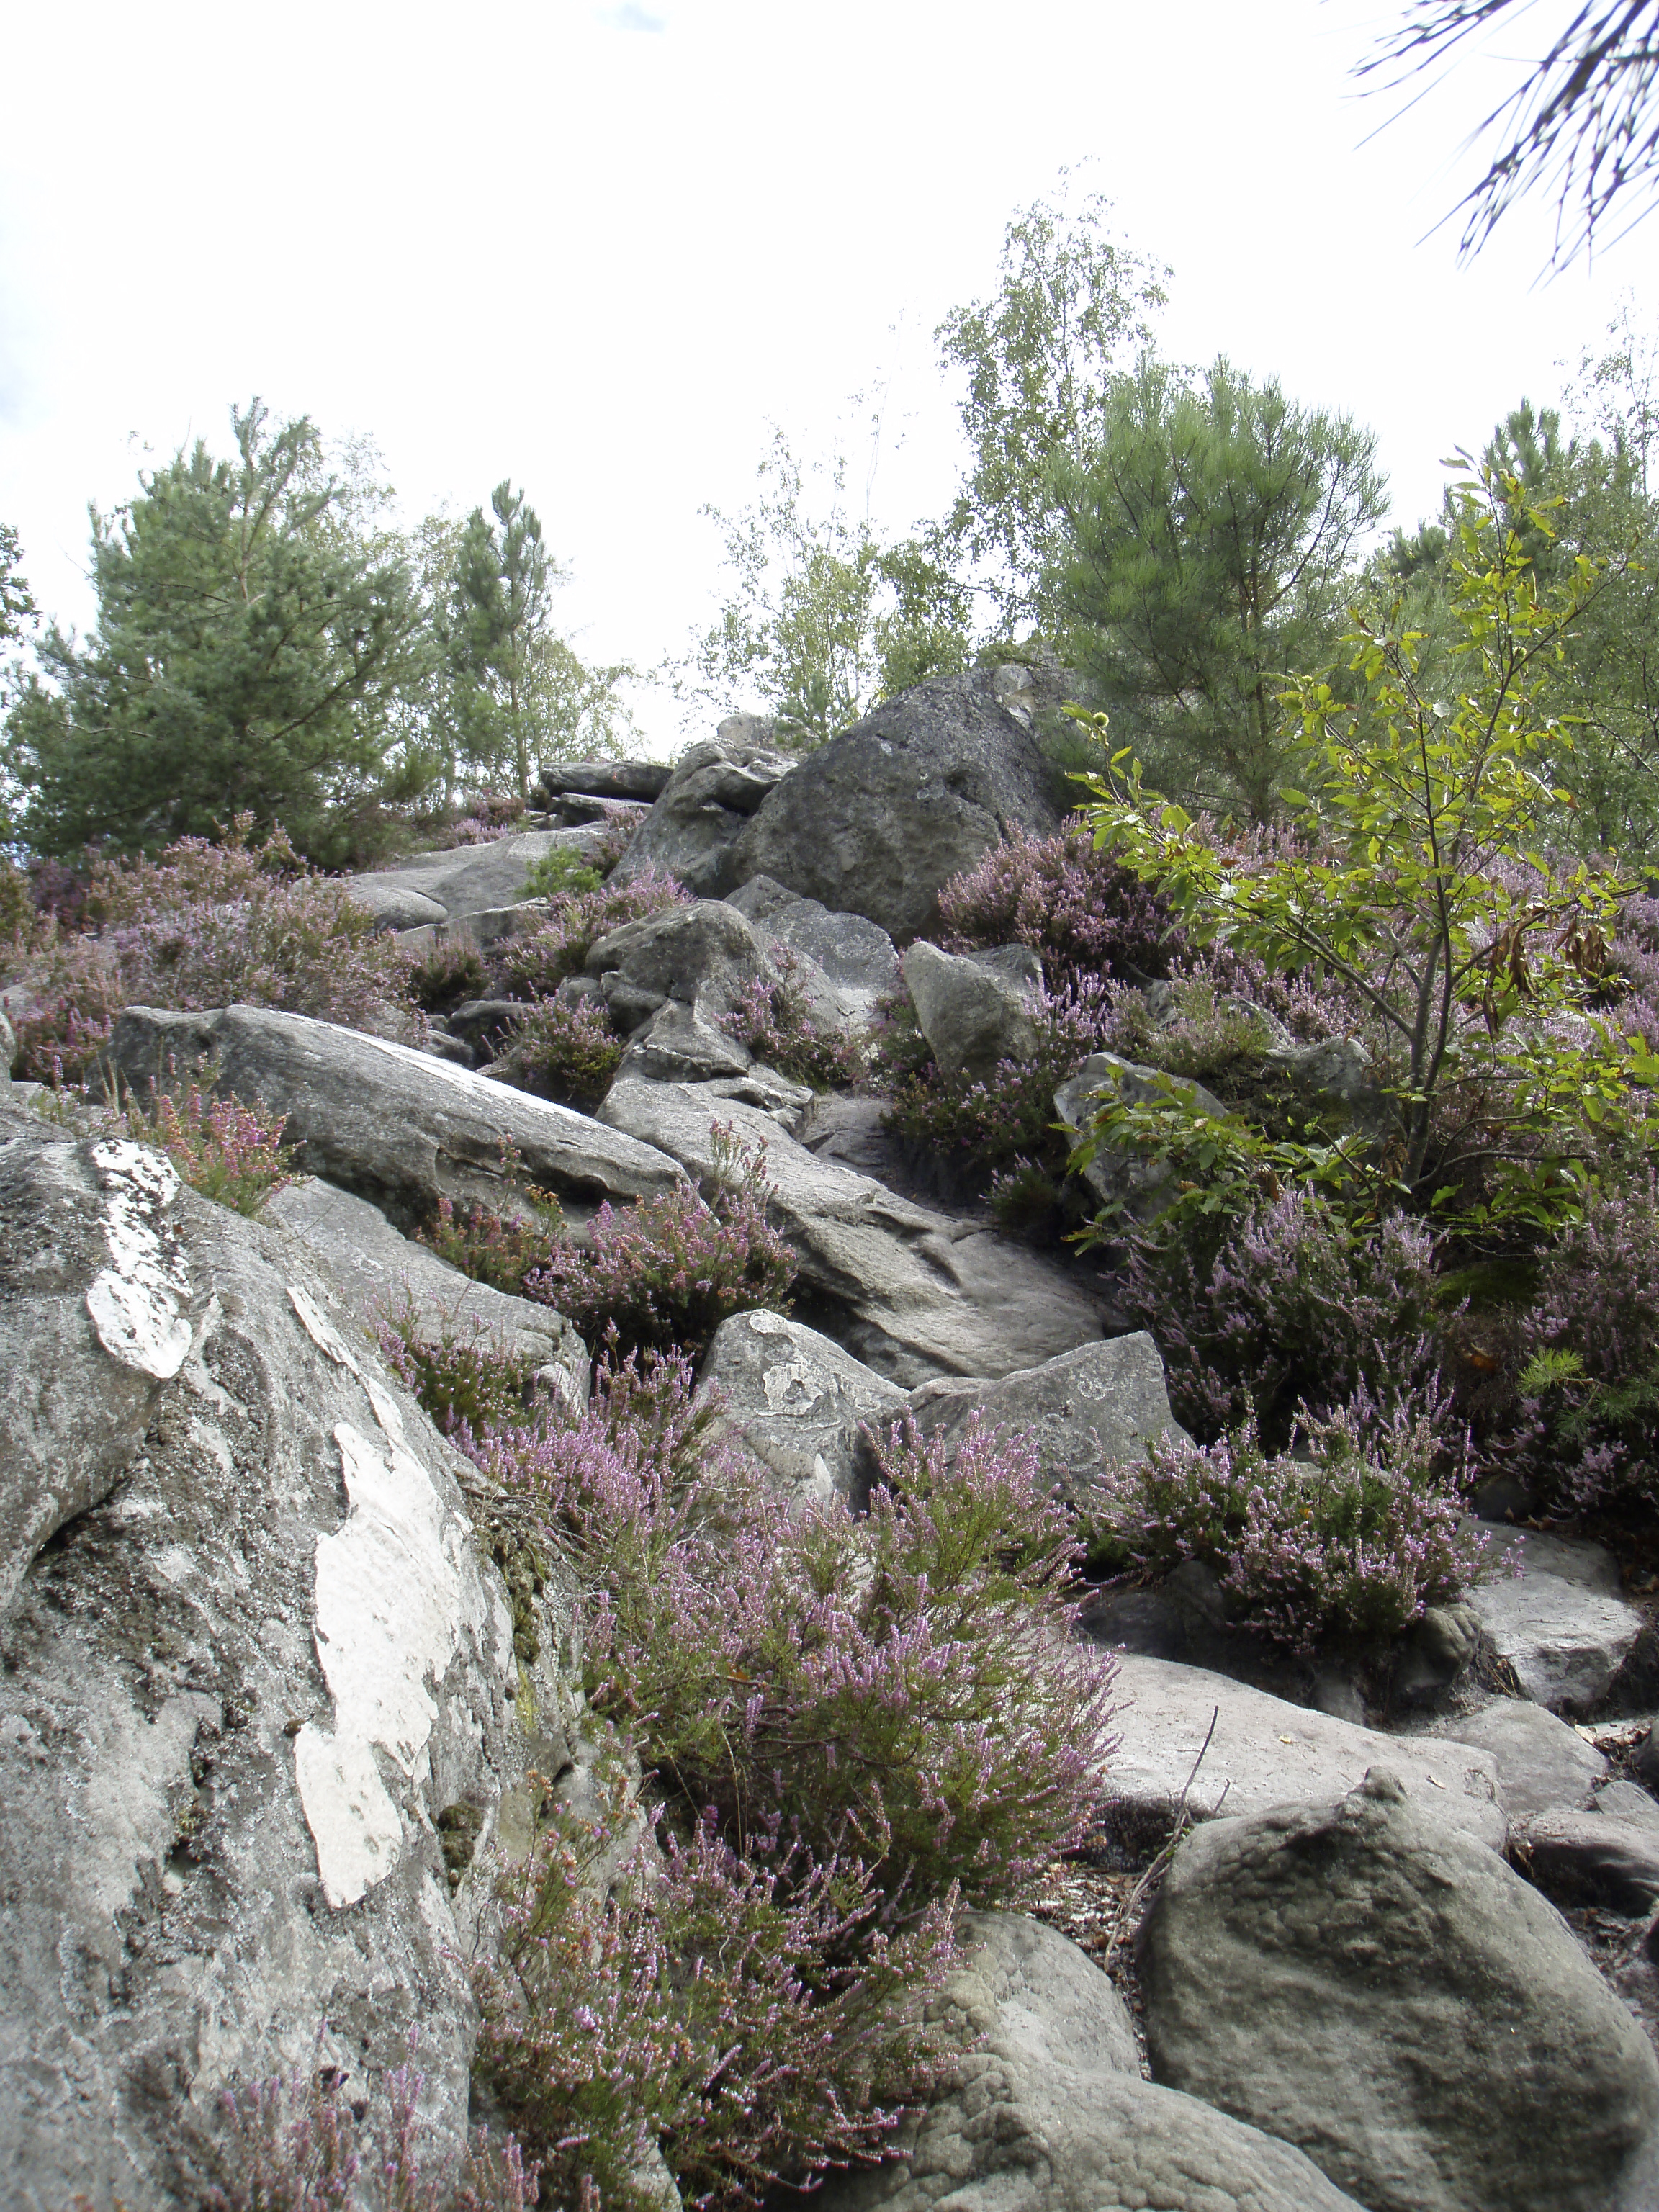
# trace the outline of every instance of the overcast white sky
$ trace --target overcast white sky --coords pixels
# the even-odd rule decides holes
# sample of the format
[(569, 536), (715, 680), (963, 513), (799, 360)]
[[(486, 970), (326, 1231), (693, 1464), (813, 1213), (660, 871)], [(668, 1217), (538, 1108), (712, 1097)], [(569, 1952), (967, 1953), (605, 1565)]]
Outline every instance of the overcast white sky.
[[(1456, 267), (1455, 227), (1423, 239), (1474, 173), (1459, 143), (1509, 79), (1496, 61), (1466, 64), (1402, 120), (1362, 143), (1398, 103), (1358, 98), (1348, 71), (1398, 11), (1372, 0), (840, 0), (833, 9), (781, 0), (477, 0), (471, 9), (300, 1), (279, 9), (3, 1), (7, 123), (0, 152), (0, 515), (21, 529), (27, 574), (46, 609), (85, 623), (86, 502), (118, 503), (143, 464), (199, 434), (225, 449), (231, 400), (248, 396), (377, 441), (410, 518), (441, 503), (465, 512), (509, 473), (541, 511), (550, 546), (574, 568), (560, 615), (589, 655), (653, 664), (710, 617), (720, 591), (719, 541), (698, 507), (743, 503), (773, 419), (806, 452), (827, 450), (854, 390), (891, 386), (873, 512), (895, 528), (945, 504), (959, 459), (951, 397), (935, 369), (930, 333), (949, 307), (990, 291), (1005, 222), (1072, 168), (1115, 202), (1121, 237), (1173, 267), (1163, 349), (1199, 362), (1220, 350), (1307, 402), (1345, 407), (1377, 430), (1401, 521), (1438, 507), (1442, 454), (1480, 441), (1522, 393), (1548, 398), (1629, 290), (1645, 318), (1659, 221), (1585, 267), (1542, 283), (1553, 210), (1522, 208), (1470, 270)], [(1496, 41), (1500, 57), (1547, 39), (1563, 8), (1543, 0)], [(640, 715), (662, 750), (677, 737), (678, 709), (645, 694)]]

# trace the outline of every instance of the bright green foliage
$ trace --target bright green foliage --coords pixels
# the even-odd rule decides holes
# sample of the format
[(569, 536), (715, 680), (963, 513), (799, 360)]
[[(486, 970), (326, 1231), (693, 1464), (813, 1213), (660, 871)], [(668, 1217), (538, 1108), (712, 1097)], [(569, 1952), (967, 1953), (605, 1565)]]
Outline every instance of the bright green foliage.
[(1052, 575), (1066, 541), (1053, 479), (1057, 463), (1088, 464), (1097, 452), (1107, 399), (1121, 356), (1149, 342), (1149, 315), (1164, 303), (1159, 279), (1169, 274), (1112, 241), (1108, 230), (1111, 206), (1099, 193), (1086, 196), (1074, 215), (1066, 207), (1064, 173), (1060, 202), (1039, 199), (1008, 222), (996, 295), (951, 311), (936, 333), (945, 366), (967, 375), (959, 415), (974, 459), (940, 537), (951, 565), (965, 562), (994, 607), (998, 636), (1055, 624)]
[(1077, 633), (1075, 649), (1097, 697), (1158, 773), (1195, 805), (1270, 819), (1288, 756), (1277, 697), (1285, 676), (1330, 665), (1354, 546), (1383, 514), (1385, 483), (1374, 464), (1375, 440), (1346, 416), (1295, 406), (1272, 380), (1258, 385), (1220, 359), (1198, 389), (1169, 366), (1148, 359), (1106, 392), (1097, 451), (1056, 475), (1066, 520), (1066, 545), (1051, 571), (1050, 589)]
[(93, 514), (93, 580), (98, 602), (97, 626), (83, 645), (52, 626), (38, 649), (42, 674), (24, 689), (8, 715), (5, 763), (26, 793), (21, 830), (37, 851), (65, 856), (101, 839), (123, 851), (155, 850), (185, 836), (206, 836), (245, 811), (262, 828), (281, 819), (301, 850), (318, 859), (342, 858), (372, 831), (380, 800), (401, 788), (390, 752), (390, 702), (410, 672), (418, 608), (407, 563), (374, 536), (371, 492), (325, 474), (318, 433), (304, 417), (272, 430), (258, 400), (233, 413), (237, 458), (217, 462), (202, 442), (146, 477), (131, 502), (108, 519)]
[[(1635, 1062), (1583, 1010), (1601, 965), (1621, 886), (1588, 868), (1552, 876), (1534, 849), (1541, 828), (1569, 799), (1541, 772), (1569, 742), (1554, 708), (1562, 691), (1563, 634), (1599, 586), (1593, 564), (1577, 559), (1559, 586), (1542, 582), (1510, 515), (1526, 504), (1515, 479), (1462, 485), (1455, 498), (1452, 586), (1456, 689), (1443, 701), (1422, 683), (1417, 634), (1357, 617), (1347, 641), (1359, 703), (1346, 704), (1326, 681), (1307, 677), (1287, 695), (1310, 763), (1312, 795), (1286, 791), (1304, 836), (1269, 859), (1224, 848), (1182, 808), (1141, 790), (1136, 767), (1115, 788), (1097, 782), (1093, 830), (1170, 899), (1195, 939), (1224, 942), (1281, 971), (1309, 969), (1343, 983), (1367, 1009), (1397, 1105), (1397, 1132), (1375, 1164), (1397, 1200), (1425, 1206), (1482, 1183), (1484, 1208), (1548, 1221), (1571, 1200), (1588, 1129), (1619, 1112)], [(1467, 1107), (1449, 1155), (1443, 1112), (1461, 1095)], [(1547, 528), (1544, 513), (1528, 508), (1530, 525)]]
[(0, 642), (20, 635), (23, 623), (34, 615), (35, 607), (26, 582), (17, 570), (21, 551), (18, 533), (13, 526), (0, 522)]
[(723, 530), (733, 592), (681, 677), (681, 695), (723, 708), (757, 702), (775, 722), (780, 742), (802, 750), (821, 744), (855, 720), (880, 697), (933, 676), (967, 665), (967, 596), (924, 546), (914, 540), (884, 548), (866, 518), (850, 517), (843, 503), (847, 464), (839, 455), (829, 467), (830, 501), (821, 514), (811, 511), (804, 469), (777, 430), (760, 468), (761, 496), (733, 518), (710, 506), (702, 511)]

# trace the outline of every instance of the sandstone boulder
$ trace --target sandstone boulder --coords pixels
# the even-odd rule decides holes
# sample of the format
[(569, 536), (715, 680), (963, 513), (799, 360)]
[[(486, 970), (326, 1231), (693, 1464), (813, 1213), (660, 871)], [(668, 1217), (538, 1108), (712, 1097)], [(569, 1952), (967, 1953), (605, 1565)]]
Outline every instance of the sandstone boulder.
[(862, 915), (902, 941), (915, 938), (937, 922), (937, 893), (952, 876), (973, 866), (1017, 825), (1045, 836), (1060, 827), (1054, 775), (1020, 696), (996, 682), (997, 671), (932, 678), (886, 701), (805, 760), (763, 802), (731, 848), (728, 889), (763, 873), (834, 910)]
[(1302, 2148), (1326, 2174), (1375, 2212), (1597, 2212), (1618, 2203), (1650, 2152), (1659, 2112), (1659, 2065), (1644, 2033), (1593, 1967), (1558, 1914), (1500, 1859), (1379, 1766), (1336, 1805), (1291, 1805), (1198, 1828), (1181, 1847), (1142, 1932), (1139, 1960), (1154, 2075)]
[(671, 763), (657, 761), (591, 759), (555, 763), (541, 770), (536, 787), (544, 801), (573, 794), (648, 805), (660, 796), (672, 773)]
[(834, 1495), (858, 1503), (867, 1488), (874, 1460), (862, 1432), (866, 1426), (882, 1436), (906, 1413), (906, 1394), (828, 1339), (802, 1324), (770, 1312), (753, 1311), (731, 1316), (715, 1332), (698, 1378), (701, 1390), (717, 1390), (726, 1405), (722, 1430), (744, 1444), (793, 1496), (824, 1504)]
[(994, 1384), (951, 1380), (925, 1383), (910, 1395), (910, 1409), (922, 1431), (957, 1438), (977, 1413), (991, 1425), (1032, 1441), (1043, 1473), (1073, 1504), (1084, 1504), (1107, 1463), (1143, 1459), (1150, 1444), (1186, 1435), (1170, 1414), (1163, 1361), (1150, 1334), (1141, 1332), (1085, 1345), (1036, 1367), (1011, 1373)]
[(1188, 2097), (1142, 2081), (1128, 2014), (1111, 1983), (1073, 1942), (1041, 1923), (1013, 1914), (971, 1913), (964, 1930), (977, 1948), (927, 2008), (963, 2056), (954, 2078), (902, 2128), (890, 2161), (877, 2170), (828, 2176), (818, 2200), (827, 2212), (927, 2212), (935, 2206), (1008, 2212), (1336, 2212), (1354, 2203), (1297, 2151)]
[(416, 922), (435, 922), (509, 906), (523, 899), (532, 869), (548, 852), (563, 850), (586, 856), (603, 836), (603, 830), (580, 829), (509, 833), (489, 842), (422, 855), (398, 867), (344, 878), (351, 895), (380, 915), (386, 927), (401, 928), (412, 925), (390, 918), (398, 899), (425, 901), (441, 911), (414, 915)]
[(1644, 1615), (1616, 1594), (1620, 1587), (1617, 1567), (1603, 1547), (1518, 1530), (1492, 1530), (1487, 1559), (1498, 1571), (1468, 1594), (1493, 1649), (1512, 1666), (1525, 1695), (1553, 1711), (1587, 1714), (1601, 1704), (1644, 1627)]
[(1163, 1836), (1191, 1774), (1187, 1811), (1200, 1821), (1249, 1816), (1285, 1805), (1328, 1809), (1359, 1784), (1369, 1768), (1386, 1762), (1413, 1803), (1422, 1803), (1488, 1850), (1502, 1850), (1507, 1826), (1492, 1754), (1480, 1748), (1424, 1736), (1397, 1737), (1283, 1699), (1208, 1669), (1128, 1652), (1118, 1660), (1115, 1725), (1120, 1741), (1106, 1773), (1104, 1798), (1113, 1824), (1134, 1840)]
[(166, 1157), (111, 1137), (83, 1140), (1, 1109), (0, 1462), (6, 1466), (8, 1560), (0, 1670), (0, 2149), (10, 2203), (58, 2212), (78, 2199), (155, 2212), (199, 2201), (201, 2158), (228, 2086), (335, 2063), (367, 2087), (403, 2060), (417, 2023), (428, 2139), (440, 2158), (465, 2129), (476, 2015), (463, 1960), (477, 1931), (468, 1865), (443, 1851), (440, 1814), (466, 1806), (486, 1848), (504, 1795), (527, 1765), (556, 1776), (570, 1756), (555, 1676), (519, 1676), (503, 1584), (477, 1553), (450, 1452), (415, 1405), (330, 1319), (327, 1290), (295, 1243), (181, 1189)]
[(217, 1089), (282, 1115), (300, 1167), (383, 1207), (398, 1224), (412, 1226), (435, 1213), (439, 1197), (501, 1206), (507, 1195), (501, 1177), (502, 1143), (515, 1146), (528, 1179), (579, 1207), (610, 1199), (656, 1196), (683, 1179), (672, 1159), (584, 1115), (396, 1043), (294, 1014), (242, 1006), (192, 1014), (129, 1006), (117, 1020), (107, 1055), (122, 1084), (145, 1097), (153, 1082), (214, 1068)]
[(776, 973), (750, 922), (724, 902), (705, 899), (666, 909), (612, 931), (592, 944), (586, 963), (586, 974), (598, 980), (614, 1018), (625, 1029), (635, 1030), (671, 1000), (695, 1010), (703, 1021), (714, 1023), (734, 1011), (752, 986), (775, 979)]
[(763, 739), (723, 726), (714, 738), (690, 746), (681, 757), (646, 819), (636, 830), (610, 880), (624, 884), (647, 871), (671, 874), (698, 896), (717, 897), (736, 884), (731, 858), (738, 839), (761, 804), (794, 770), (796, 763)]
[(1593, 1789), (1609, 1772), (1607, 1758), (1569, 1725), (1541, 1706), (1526, 1699), (1498, 1698), (1475, 1713), (1449, 1717), (1436, 1723), (1428, 1732), (1436, 1737), (1454, 1740), (1488, 1752), (1493, 1758), (1505, 1807), (1513, 1820), (1555, 1808), (1582, 1808), (1589, 1803)]
[(902, 977), (898, 956), (888, 933), (860, 915), (830, 912), (820, 901), (799, 896), (763, 874), (750, 879), (731, 895), (727, 902), (747, 917), (769, 945), (811, 964), (824, 978), (836, 996), (842, 1020), (860, 1027), (867, 1024), (879, 999), (897, 988)]
[(920, 1027), (946, 1081), (967, 1084), (992, 1082), (1002, 1060), (1028, 1063), (1036, 1056), (1038, 1039), (1028, 991), (988, 960), (946, 953), (921, 939), (905, 953), (902, 969)]

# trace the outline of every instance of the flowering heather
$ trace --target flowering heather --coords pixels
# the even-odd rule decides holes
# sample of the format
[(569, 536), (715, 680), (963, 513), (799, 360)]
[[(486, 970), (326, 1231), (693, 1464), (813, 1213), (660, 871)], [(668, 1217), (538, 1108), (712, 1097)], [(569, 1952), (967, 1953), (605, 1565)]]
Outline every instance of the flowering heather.
[(1176, 1417), (1201, 1437), (1214, 1438), (1250, 1416), (1273, 1443), (1283, 1442), (1299, 1401), (1325, 1413), (1359, 1390), (1409, 1390), (1431, 1380), (1437, 1364), (1432, 1238), (1425, 1226), (1397, 1214), (1363, 1234), (1316, 1194), (1292, 1189), (1260, 1206), (1237, 1225), (1213, 1256), (1199, 1246), (1131, 1238), (1118, 1291), (1127, 1313), (1153, 1333), (1164, 1355)]
[(504, 1351), (493, 1334), (476, 1316), (465, 1331), (446, 1322), (434, 1337), (411, 1299), (377, 1315), (374, 1327), (381, 1355), (442, 1432), (460, 1440), (499, 1428), (525, 1424), (532, 1416), (536, 1391), (534, 1361)]
[(1528, 1474), (1544, 1483), (1557, 1510), (1576, 1512), (1614, 1501), (1651, 1503), (1659, 1498), (1659, 1186), (1650, 1174), (1631, 1183), (1594, 1192), (1579, 1224), (1563, 1231), (1542, 1261), (1535, 1304), (1521, 1328), (1522, 1428), (1532, 1431), (1525, 1450)]
[(1059, 1173), (1064, 1167), (1069, 1141), (1057, 1131), (1054, 1092), (1103, 1042), (1112, 1016), (1110, 986), (1086, 981), (1036, 993), (1031, 1006), (1038, 1029), (1038, 1053), (1029, 1061), (1002, 1060), (990, 1080), (971, 1084), (947, 1081), (933, 1060), (906, 1005), (890, 1009), (872, 1053), (876, 1079), (893, 1085), (885, 1126), (913, 1142), (927, 1146), (967, 1181), (982, 1181), (992, 1170), (1023, 1158)]
[(1385, 1410), (1362, 1391), (1324, 1420), (1304, 1415), (1285, 1454), (1269, 1456), (1249, 1421), (1209, 1448), (1164, 1442), (1143, 1462), (1109, 1468), (1091, 1553), (1096, 1562), (1162, 1576), (1184, 1559), (1199, 1559), (1217, 1572), (1234, 1620), (1304, 1655), (1331, 1640), (1367, 1648), (1384, 1644), (1433, 1605), (1452, 1602), (1479, 1575), (1486, 1540), (1468, 1528), (1462, 1486), (1466, 1470), (1462, 1440), (1450, 1437), (1441, 1402), (1431, 1394), (1410, 1409), (1396, 1400)]
[(1019, 942), (1039, 952), (1051, 988), (1088, 978), (1163, 976), (1187, 949), (1168, 905), (1107, 851), (1096, 852), (1091, 836), (1078, 831), (1038, 840), (1017, 826), (1011, 839), (993, 848), (975, 867), (952, 878), (939, 895), (946, 949), (963, 952)]
[(539, 2203), (539, 2166), (526, 2163), (514, 2137), (493, 2138), (482, 2130), (472, 2136), (459, 2167), (431, 2167), (423, 2163), (416, 2107), (423, 2079), (410, 2063), (386, 2075), (386, 2116), (369, 2121), (369, 2101), (350, 2092), (346, 2077), (331, 2069), (319, 2069), (311, 2078), (270, 2079), (223, 2098), (225, 2131), (216, 2148), (220, 2182), (205, 2191), (203, 2212), (525, 2212)]
[(647, 2178), (659, 2158), (691, 2206), (756, 2205), (769, 2184), (829, 2165), (874, 2160), (903, 2111), (936, 2077), (936, 2054), (920, 2005), (956, 1962), (951, 1900), (930, 1906), (896, 1937), (871, 1927), (880, 1900), (857, 1863), (811, 1863), (787, 1850), (769, 1867), (736, 1855), (702, 1820), (684, 1841), (665, 1831), (659, 1855), (642, 1843), (599, 1894), (590, 1870), (625, 1834), (626, 1809), (618, 1803), (586, 1825), (557, 1815), (532, 1856), (505, 1878), (501, 1966), (477, 1978), (484, 2017), (476, 2063), (507, 2112), (543, 2158), (553, 2201), (574, 2205), (588, 2188), (606, 2202), (644, 2208), (659, 2201)]
[(439, 1197), (437, 1218), (416, 1232), (417, 1237), (465, 1275), (511, 1295), (521, 1295), (526, 1275), (544, 1265), (563, 1229), (563, 1212), (555, 1194), (526, 1181), (517, 1149), (504, 1139), (501, 1147), (501, 1174), (504, 1185), (522, 1202), (524, 1211), (504, 1215), (473, 1201), (459, 1212), (448, 1197)]
[(28, 1001), (16, 1024), (25, 1073), (45, 1080), (55, 1055), (76, 1079), (108, 1037), (114, 1013), (136, 1002), (185, 1011), (235, 1004), (276, 1007), (351, 1026), (380, 1027), (390, 1006), (402, 1005), (411, 1031), (422, 1018), (404, 1000), (409, 957), (351, 898), (347, 885), (306, 872), (279, 830), (259, 849), (247, 847), (247, 818), (240, 817), (222, 842), (183, 839), (156, 858), (96, 862), (84, 909), (94, 930), (75, 936), (48, 922), (0, 952), (0, 978), (23, 984)]
[(690, 903), (690, 895), (672, 878), (646, 871), (625, 885), (561, 895), (554, 901), (544, 925), (532, 934), (503, 939), (491, 952), (495, 987), (507, 994), (531, 998), (550, 996), (563, 980), (581, 971), (592, 945), (609, 933), (676, 904)]
[(764, 1149), (750, 1155), (716, 1125), (716, 1171), (704, 1197), (688, 1183), (617, 1212), (606, 1201), (588, 1225), (585, 1244), (568, 1237), (556, 1245), (544, 1267), (525, 1280), (525, 1294), (559, 1308), (590, 1341), (612, 1329), (622, 1350), (679, 1348), (698, 1356), (722, 1321), (736, 1312), (757, 1308), (781, 1310), (797, 1268), (789, 1246), (766, 1220)]
[(180, 1099), (161, 1092), (148, 1115), (130, 1105), (125, 1115), (128, 1133), (136, 1140), (167, 1151), (185, 1182), (204, 1196), (249, 1218), (257, 1216), (266, 1198), (291, 1181), (292, 1149), (281, 1145), (284, 1120), (232, 1097), (207, 1097), (192, 1078)]
[(598, 1104), (610, 1088), (625, 1046), (603, 1007), (586, 1000), (569, 1005), (552, 997), (534, 1000), (489, 1071), (494, 1078), (558, 1102), (586, 1109)]
[(820, 1091), (856, 1085), (866, 1073), (865, 1056), (857, 1044), (837, 1027), (825, 1027), (814, 1014), (805, 994), (793, 979), (799, 963), (786, 952), (779, 980), (757, 979), (749, 986), (737, 1006), (720, 1019), (720, 1026), (747, 1047), (760, 1060), (793, 1079)]

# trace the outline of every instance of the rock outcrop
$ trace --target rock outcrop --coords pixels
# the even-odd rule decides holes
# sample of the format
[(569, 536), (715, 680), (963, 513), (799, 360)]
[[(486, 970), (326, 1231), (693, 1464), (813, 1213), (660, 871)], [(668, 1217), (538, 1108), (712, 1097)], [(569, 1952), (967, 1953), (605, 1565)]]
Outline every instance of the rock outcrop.
[(734, 848), (757, 809), (795, 769), (795, 762), (743, 727), (748, 718), (734, 717), (723, 723), (714, 738), (690, 746), (682, 754), (647, 818), (634, 835), (611, 880), (623, 884), (648, 872), (672, 875), (698, 896), (720, 897), (739, 880), (732, 863)]
[(10, 2203), (58, 2212), (77, 2197), (150, 2212), (195, 2202), (225, 2087), (331, 2063), (366, 2082), (402, 2061), (418, 2023), (425, 2118), (435, 2152), (454, 2148), (465, 2125), (475, 2013), (464, 1964), (472, 1913), (465, 1865), (445, 1856), (439, 1816), (463, 1804), (482, 1843), (527, 1763), (550, 1775), (569, 1762), (555, 1677), (520, 1680), (503, 1584), (476, 1551), (449, 1449), (361, 1343), (297, 1241), (182, 1191), (166, 1157), (114, 1138), (79, 1142), (34, 1118), (0, 1109), (0, 1455), (7, 1472), (0, 1732), (0, 2148)]
[(725, 865), (727, 890), (762, 873), (835, 911), (863, 915), (902, 942), (922, 934), (936, 921), (938, 893), (952, 875), (972, 866), (1016, 827), (1048, 835), (1060, 825), (1055, 775), (1035, 729), (1036, 695), (997, 680), (1003, 671), (933, 679), (885, 702), (807, 758), (764, 799), (733, 843)]

